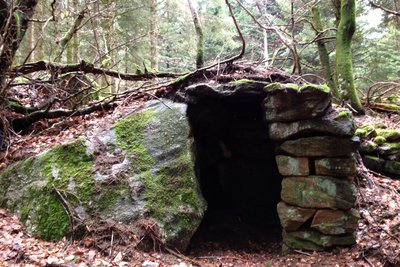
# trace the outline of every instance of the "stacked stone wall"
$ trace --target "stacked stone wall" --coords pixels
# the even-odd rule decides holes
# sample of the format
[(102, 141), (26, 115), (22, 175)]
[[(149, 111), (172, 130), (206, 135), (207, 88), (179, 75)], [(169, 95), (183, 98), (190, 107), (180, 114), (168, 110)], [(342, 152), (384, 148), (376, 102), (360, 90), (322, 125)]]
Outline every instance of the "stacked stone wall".
[(400, 178), (400, 131), (396, 129), (390, 129), (383, 125), (378, 125), (366, 124), (357, 129), (356, 134), (361, 138), (362, 142), (360, 147), (360, 151), (363, 157), (364, 164), (370, 169), (398, 179)]
[(283, 239), (284, 247), (293, 249), (322, 250), (334, 246), (351, 245), (356, 242), (356, 232), (359, 216), (354, 207), (356, 199), (356, 188), (353, 181), (356, 171), (356, 163), (353, 153), (357, 151), (359, 143), (358, 138), (353, 136), (355, 130), (352, 115), (347, 111), (339, 111), (331, 108), (331, 97), (328, 91), (316, 86), (305, 86), (301, 88), (289, 88), (284, 85), (269, 85), (265, 89), (268, 93), (264, 103), (270, 138), (280, 144), (276, 152), (276, 160), (280, 174), (284, 177), (282, 183), (281, 197), (282, 201), (278, 204), (277, 208), (283, 230)]

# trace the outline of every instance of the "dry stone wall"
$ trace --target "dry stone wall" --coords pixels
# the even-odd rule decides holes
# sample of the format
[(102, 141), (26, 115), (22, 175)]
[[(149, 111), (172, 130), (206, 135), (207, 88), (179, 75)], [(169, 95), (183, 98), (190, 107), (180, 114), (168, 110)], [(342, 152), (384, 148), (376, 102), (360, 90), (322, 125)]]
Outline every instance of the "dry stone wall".
[(329, 247), (341, 245), (350, 245), (356, 242), (355, 232), (357, 228), (358, 214), (354, 207), (356, 199), (356, 188), (353, 182), (356, 171), (356, 163), (353, 153), (357, 151), (359, 143), (359, 138), (353, 136), (355, 130), (353, 118), (348, 111), (339, 111), (331, 108), (331, 95), (325, 87), (307, 86), (291, 88), (281, 84), (270, 84), (263, 89), (269, 93), (264, 102), (266, 120), (269, 124), (269, 137), (280, 144), (276, 152), (276, 160), (280, 174), (284, 177), (282, 182), (281, 201), (277, 207), (283, 231), (283, 244), (289, 248), (313, 250), (322, 250)]
[(383, 125), (379, 125), (365, 124), (356, 130), (356, 135), (359, 136), (362, 142), (360, 147), (360, 151), (363, 157), (364, 164), (370, 169), (397, 179), (400, 178), (400, 130), (394, 129), (389, 129)]
[(227, 85), (212, 87), (208, 85), (200, 85), (189, 88), (187, 92), (189, 101), (204, 96), (226, 100), (228, 98), (244, 98), (256, 95), (263, 95), (262, 110), (265, 116), (264, 121), (268, 130), (268, 136), (277, 146), (273, 152), (280, 175), (283, 176), (281, 188), (281, 202), (276, 206), (283, 231), (283, 239), (284, 247), (290, 249), (322, 250), (336, 246), (351, 245), (356, 242), (356, 231), (359, 217), (358, 212), (354, 209), (356, 198), (356, 189), (353, 179), (356, 173), (356, 162), (354, 154), (359, 149), (359, 139), (355, 134), (355, 125), (351, 113), (346, 109), (332, 108), (330, 90), (325, 86), (285, 84), (275, 83), (270, 84), (245, 80), (241, 80)]

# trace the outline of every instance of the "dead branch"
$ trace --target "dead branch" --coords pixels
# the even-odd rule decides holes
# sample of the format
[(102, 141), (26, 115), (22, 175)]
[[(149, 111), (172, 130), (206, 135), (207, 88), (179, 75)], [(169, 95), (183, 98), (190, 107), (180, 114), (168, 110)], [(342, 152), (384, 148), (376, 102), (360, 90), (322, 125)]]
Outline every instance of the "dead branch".
[(171, 73), (165, 73), (149, 72), (141, 74), (136, 74), (122, 73), (115, 71), (102, 68), (96, 68), (93, 64), (82, 61), (76, 64), (58, 64), (41, 61), (37, 62), (23, 65), (16, 67), (9, 72), (11, 77), (14, 77), (28, 74), (40, 71), (48, 71), (53, 74), (64, 74), (72, 72), (80, 72), (101, 75), (105, 75), (116, 78), (129, 81), (138, 81), (151, 79), (158, 78), (177, 78), (185, 75), (185, 73), (181, 74)]
[(61, 109), (51, 110), (49, 109), (36, 111), (24, 117), (16, 118), (10, 118), (11, 124), (15, 131), (20, 131), (24, 129), (33, 123), (34, 123), (43, 119), (52, 119), (61, 117), (72, 116), (77, 116), (86, 115), (92, 113), (96, 111), (104, 110), (108, 110), (113, 108), (118, 104), (114, 103), (114, 98), (106, 102), (98, 103), (81, 109), (73, 110)]
[(369, 1), (369, 3), (373, 8), (377, 8), (383, 10), (383, 11), (391, 14), (396, 16), (400, 16), (400, 12), (393, 10), (387, 8), (381, 5), (377, 4), (372, 1)]

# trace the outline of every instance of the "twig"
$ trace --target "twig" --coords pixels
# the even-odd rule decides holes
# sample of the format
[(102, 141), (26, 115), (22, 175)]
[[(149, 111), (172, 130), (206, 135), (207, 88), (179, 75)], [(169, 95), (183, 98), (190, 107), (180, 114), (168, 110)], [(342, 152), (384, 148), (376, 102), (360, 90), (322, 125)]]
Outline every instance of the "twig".
[(365, 256), (363, 256), (363, 259), (372, 267), (374, 267), (374, 264)]
[(167, 247), (165, 247), (165, 250), (171, 254), (187, 262), (189, 262), (195, 266), (201, 266), (201, 264), (196, 261), (185, 256), (181, 253), (178, 251), (176, 251)]
[(305, 255), (309, 256), (313, 256), (311, 254), (300, 250), (294, 250), (294, 252)]
[(114, 235), (114, 231), (112, 231), (111, 238), (110, 247), (109, 256), (111, 257), (112, 256), (113, 248)]

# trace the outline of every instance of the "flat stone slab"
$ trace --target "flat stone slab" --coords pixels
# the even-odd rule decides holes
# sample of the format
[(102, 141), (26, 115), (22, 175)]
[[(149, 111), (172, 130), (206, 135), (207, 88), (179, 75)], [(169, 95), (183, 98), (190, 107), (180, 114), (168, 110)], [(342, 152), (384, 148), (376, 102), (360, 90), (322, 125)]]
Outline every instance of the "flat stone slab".
[(372, 170), (379, 172), (383, 171), (384, 166), (385, 164), (385, 160), (375, 156), (370, 155), (367, 155), (363, 156), (363, 161), (366, 167)]
[(289, 247), (295, 249), (301, 249), (315, 251), (322, 251), (326, 248), (337, 246), (347, 246), (352, 245), (356, 243), (356, 238), (355, 234), (349, 234), (338, 236), (325, 235), (316, 231), (310, 230), (304, 230), (306, 231), (287, 232), (283, 231), (283, 243)]
[(351, 179), (355, 176), (356, 172), (356, 161), (353, 156), (348, 158), (326, 158), (315, 160), (315, 170), (317, 175), (323, 175), (339, 177), (347, 177)]
[(331, 210), (318, 210), (315, 215), (312, 222), (311, 228), (315, 229), (324, 234), (333, 235), (351, 234), (355, 232), (358, 226), (359, 214), (354, 208), (349, 211)]
[(332, 109), (322, 117), (309, 120), (304, 120), (287, 123), (281, 122), (274, 122), (269, 124), (269, 135), (272, 140), (278, 141), (282, 141), (291, 138), (304, 136), (312, 134), (317, 135), (324, 134), (338, 136), (353, 136), (355, 131), (355, 126), (353, 118), (349, 111), (345, 111), (339, 112)]
[(359, 145), (359, 137), (344, 138), (325, 136), (317, 136), (315, 137), (309, 137), (286, 141), (279, 148), (279, 152), (293, 156), (302, 157), (336, 157), (345, 156), (357, 150)]
[(308, 158), (304, 157), (299, 158), (281, 155), (277, 155), (279, 156), (276, 156), (276, 160), (280, 174), (284, 176), (307, 176), (310, 174), (309, 167), (309, 162)]
[(281, 224), (283, 228), (287, 231), (295, 231), (299, 229), (303, 224), (315, 214), (316, 210), (314, 209), (310, 209), (302, 208), (294, 206), (287, 205), (287, 204), (283, 202), (279, 202), (277, 206), (277, 209)]
[(346, 180), (336, 179), (331, 177), (319, 176), (311, 176), (307, 177), (293, 177), (283, 178), (282, 185), (281, 197), (283, 201), (289, 204), (305, 208), (321, 208), (342, 209), (347, 210), (353, 208), (356, 198), (356, 186), (351, 182)]
[(266, 113), (266, 117), (267, 121), (286, 122), (302, 120), (315, 118), (324, 115), (327, 109), (331, 104), (331, 97), (329, 87), (306, 85), (300, 88), (296, 85), (280, 84), (275, 83), (267, 86), (263, 89), (267, 92), (267, 96), (264, 102), (264, 106)]
[(396, 176), (396, 178), (400, 178), (400, 162), (398, 161), (386, 161), (384, 165), (384, 172), (391, 174)]

